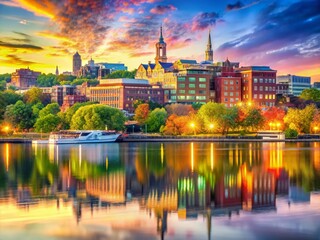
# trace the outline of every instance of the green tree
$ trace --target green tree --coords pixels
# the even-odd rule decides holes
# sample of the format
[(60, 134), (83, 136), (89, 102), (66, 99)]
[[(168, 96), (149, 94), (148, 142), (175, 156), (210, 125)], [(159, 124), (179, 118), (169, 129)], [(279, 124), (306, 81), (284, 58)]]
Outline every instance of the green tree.
[(19, 94), (18, 94), (11, 90), (7, 90), (5, 91), (0, 91), (0, 119), (1, 121), (4, 117), (4, 114), (7, 106), (13, 104), (15, 104), (17, 101), (22, 100), (22, 96)]
[(149, 132), (159, 132), (161, 126), (165, 125), (167, 117), (167, 113), (165, 109), (163, 108), (157, 108), (151, 112), (148, 117), (146, 121), (147, 128)]
[(304, 108), (305, 109), (290, 108), (284, 118), (284, 121), (287, 127), (295, 130), (299, 133), (309, 133), (310, 131), (311, 122), (313, 121), (314, 115), (316, 113), (316, 109), (315, 105), (309, 105)]
[(107, 127), (110, 130), (123, 130), (124, 128), (125, 117), (123, 113), (118, 109), (109, 107), (105, 105), (99, 104), (94, 104), (92, 105), (84, 106), (79, 108), (73, 116), (71, 120), (71, 129), (76, 129), (80, 130), (85, 129), (87, 130), (104, 129)]
[(121, 70), (115, 71), (106, 76), (107, 79), (124, 78), (134, 78), (137, 70), (136, 69), (132, 71)]
[(25, 103), (34, 104), (40, 102), (45, 106), (49, 103), (51, 102), (50, 96), (46, 94), (43, 93), (42, 90), (36, 87), (33, 87), (26, 92), (23, 97)]
[(39, 132), (45, 132), (45, 133), (58, 130), (61, 123), (61, 121), (60, 117), (51, 113), (42, 116), (37, 119), (35, 124), (34, 125), (36, 131)]
[(42, 87), (51, 87), (55, 85), (59, 85), (59, 83), (57, 79), (57, 76), (51, 73), (47, 74), (46, 74), (42, 73), (44, 74), (39, 75), (37, 79), (37, 86)]
[(46, 117), (45, 116), (50, 114), (57, 115), (58, 112), (60, 112), (60, 108), (58, 104), (59, 103), (50, 103), (52, 104), (48, 104), (47, 106), (40, 110), (39, 115), (40, 118)]
[(71, 75), (65, 75), (61, 74), (57, 77), (57, 81), (60, 82), (60, 83), (60, 85), (63, 85), (61, 82), (72, 82), (75, 78), (76, 80), (76, 77)]
[(67, 109), (65, 113), (60, 112), (61, 116), (62, 114), (61, 118), (62, 118), (65, 125), (64, 129), (68, 129), (70, 128), (71, 120), (73, 116), (79, 108), (83, 107), (84, 106), (95, 104), (96, 103), (90, 102), (86, 102), (82, 103), (75, 103), (74, 105)]
[(10, 73), (6, 73), (4, 74), (0, 74), (0, 81), (10, 82), (11, 78), (11, 74)]
[(264, 118), (260, 109), (254, 108), (250, 108), (243, 122), (242, 121), (242, 126), (246, 129), (250, 128), (252, 130), (257, 130), (263, 126), (264, 122)]
[(199, 109), (199, 110), (197, 114), (200, 119), (201, 119), (203, 124), (203, 128), (207, 130), (207, 131), (211, 131), (213, 130), (209, 130), (213, 127), (214, 131), (224, 133), (225, 129), (224, 116), (226, 113), (227, 109), (225, 105), (223, 104), (209, 102), (205, 104)]
[(304, 89), (301, 94), (300, 97), (301, 98), (305, 100), (311, 100), (315, 102), (319, 102), (320, 100), (320, 90), (319, 90), (315, 88), (311, 88), (309, 89)]
[(32, 106), (29, 104), (25, 104), (23, 101), (19, 100), (18, 102), (13, 105), (11, 105), (7, 106), (5, 114), (5, 121), (11, 123), (14, 127), (19, 129), (20, 130), (28, 129), (32, 128), (33, 124), (34, 124), (35, 120), (32, 109)]

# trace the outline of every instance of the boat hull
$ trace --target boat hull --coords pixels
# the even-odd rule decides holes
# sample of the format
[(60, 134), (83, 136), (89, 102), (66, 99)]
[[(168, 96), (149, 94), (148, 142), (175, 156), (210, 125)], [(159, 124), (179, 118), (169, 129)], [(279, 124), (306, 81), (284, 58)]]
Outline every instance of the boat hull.
[(113, 134), (115, 135), (110, 135), (104, 138), (96, 139), (74, 139), (63, 138), (53, 139), (49, 139), (49, 144), (91, 144), (106, 143), (115, 142), (118, 138), (121, 135), (119, 134)]

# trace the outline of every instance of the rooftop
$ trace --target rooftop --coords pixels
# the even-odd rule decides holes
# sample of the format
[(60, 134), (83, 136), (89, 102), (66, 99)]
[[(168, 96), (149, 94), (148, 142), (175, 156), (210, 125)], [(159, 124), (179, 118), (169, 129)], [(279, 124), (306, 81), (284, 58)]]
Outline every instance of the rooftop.
[(149, 84), (149, 81), (144, 79), (135, 79), (123, 78), (119, 78), (117, 79), (104, 79), (100, 80), (100, 84), (143, 84), (141, 85)]

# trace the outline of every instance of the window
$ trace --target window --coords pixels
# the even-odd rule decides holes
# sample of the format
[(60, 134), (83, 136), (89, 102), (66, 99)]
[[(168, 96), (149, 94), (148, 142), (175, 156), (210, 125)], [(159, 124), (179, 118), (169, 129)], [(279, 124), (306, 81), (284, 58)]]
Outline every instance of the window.
[(204, 90), (199, 90), (199, 94), (206, 94), (206, 91)]
[(199, 78), (199, 82), (206, 82), (206, 78)]
[(196, 100), (206, 100), (206, 96), (196, 96)]
[(171, 90), (171, 94), (176, 94), (176, 90)]
[(185, 88), (185, 84), (179, 83), (178, 86), (180, 88)]
[(225, 80), (224, 83), (226, 85), (228, 85), (228, 81)]
[(189, 88), (195, 88), (195, 84), (189, 84)]
[(263, 79), (261, 77), (259, 80), (260, 83), (263, 83)]
[(233, 96), (235, 94), (232, 92), (230, 92), (230, 96)]
[(265, 98), (266, 99), (268, 99), (268, 95), (266, 93)]
[(234, 98), (230, 98), (230, 102), (234, 102)]
[(259, 99), (263, 99), (263, 94), (259, 94)]
[(223, 99), (226, 101), (224, 102), (228, 102), (228, 98)]
[(228, 92), (224, 92), (224, 96), (228, 96)]
[(178, 77), (178, 82), (184, 82), (185, 81), (185, 77)]
[(236, 92), (236, 96), (239, 96), (239, 92)]
[(230, 82), (230, 85), (233, 85), (234, 83), (234, 81), (232, 79)]
[(265, 90), (266, 91), (268, 91), (268, 87), (266, 85)]
[(258, 83), (258, 79), (256, 78), (254, 78), (254, 83)]
[(187, 96), (186, 99), (189, 100), (195, 100), (195, 96)]
[(178, 96), (178, 99), (181, 100), (185, 100), (185, 96)]
[(199, 88), (206, 88), (206, 84), (199, 84)]
[(254, 90), (257, 91), (258, 89), (258, 87), (256, 86), (254, 86)]
[(188, 93), (191, 94), (195, 94), (195, 90), (189, 90)]
[(257, 99), (257, 94), (254, 94), (254, 99)]
[(228, 90), (228, 86), (225, 86), (224, 89), (225, 90), (227, 91)]
[(180, 95), (181, 94), (185, 94), (185, 90), (179, 90)]
[(262, 91), (263, 91), (263, 86), (259, 86), (259, 90)]
[(189, 82), (195, 82), (196, 80), (196, 78), (194, 77), (189, 77)]

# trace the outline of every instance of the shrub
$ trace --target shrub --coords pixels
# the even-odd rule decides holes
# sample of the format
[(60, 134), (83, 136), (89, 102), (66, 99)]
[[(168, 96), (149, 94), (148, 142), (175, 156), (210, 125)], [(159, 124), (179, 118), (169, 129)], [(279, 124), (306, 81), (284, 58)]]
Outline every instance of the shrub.
[(298, 134), (298, 133), (299, 132), (294, 129), (288, 128), (285, 132), (285, 138), (297, 138)]

